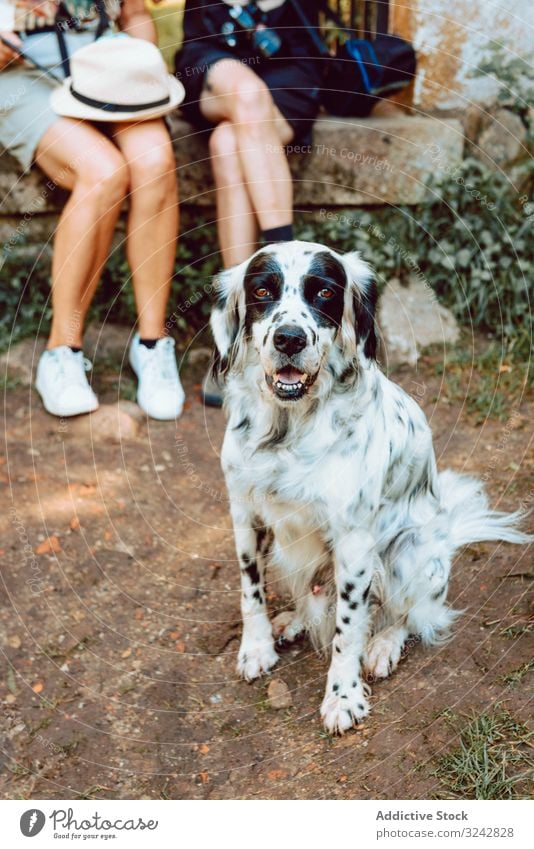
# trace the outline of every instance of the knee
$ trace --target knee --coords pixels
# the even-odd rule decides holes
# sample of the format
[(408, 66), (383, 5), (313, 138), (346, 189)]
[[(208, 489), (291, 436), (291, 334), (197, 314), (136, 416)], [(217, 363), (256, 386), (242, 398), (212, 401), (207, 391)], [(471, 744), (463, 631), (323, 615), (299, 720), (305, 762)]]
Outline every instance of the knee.
[(243, 177), (240, 159), (238, 154), (239, 148), (235, 129), (230, 122), (225, 121), (219, 124), (213, 131), (210, 137), (209, 146), (212, 169), (216, 185), (241, 183)]
[(237, 154), (238, 150), (238, 144), (236, 134), (234, 128), (231, 123), (227, 121), (223, 121), (215, 127), (210, 136), (209, 141), (209, 149), (211, 157), (215, 159), (222, 157), (230, 157)]
[(119, 152), (113, 149), (105, 153), (100, 152), (90, 161), (85, 161), (77, 176), (76, 182), (85, 192), (89, 198), (100, 199), (108, 203), (115, 203), (124, 198), (127, 193), (129, 184), (129, 177), (128, 168), (125, 160)]
[(148, 148), (129, 162), (131, 189), (146, 188), (153, 192), (168, 192), (176, 183), (176, 164), (172, 147), (170, 141), (164, 144)]
[(263, 129), (262, 124), (274, 117), (274, 105), (270, 91), (263, 81), (256, 77), (248, 77), (237, 84), (233, 104), (235, 122), (250, 129), (256, 129), (260, 135)]

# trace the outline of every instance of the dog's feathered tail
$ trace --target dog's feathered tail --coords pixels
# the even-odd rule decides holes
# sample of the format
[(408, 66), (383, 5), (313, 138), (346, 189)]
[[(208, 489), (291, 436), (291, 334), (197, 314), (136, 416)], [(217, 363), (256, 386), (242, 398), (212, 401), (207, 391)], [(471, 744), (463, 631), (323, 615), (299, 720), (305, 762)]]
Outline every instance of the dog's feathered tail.
[(491, 509), (482, 484), (479, 480), (448, 470), (439, 473), (440, 502), (449, 515), (449, 527), (450, 541), (455, 549), (470, 543), (486, 541), (503, 541), (516, 544), (523, 544), (533, 542), (534, 536), (523, 532), (519, 527), (530, 511), (519, 510), (512, 513), (497, 511)]

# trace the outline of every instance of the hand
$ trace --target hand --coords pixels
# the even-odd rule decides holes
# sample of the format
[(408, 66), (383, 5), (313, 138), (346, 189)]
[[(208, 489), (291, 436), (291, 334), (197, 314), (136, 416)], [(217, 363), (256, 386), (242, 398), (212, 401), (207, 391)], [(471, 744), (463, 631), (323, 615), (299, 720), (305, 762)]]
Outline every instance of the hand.
[[(0, 40), (0, 70), (4, 70), (8, 66), (15, 61), (21, 61), (21, 57), (15, 52), (8, 47)], [(1, 31), (0, 35), (16, 46), (22, 48), (22, 43), (18, 36), (15, 33), (7, 31)]]

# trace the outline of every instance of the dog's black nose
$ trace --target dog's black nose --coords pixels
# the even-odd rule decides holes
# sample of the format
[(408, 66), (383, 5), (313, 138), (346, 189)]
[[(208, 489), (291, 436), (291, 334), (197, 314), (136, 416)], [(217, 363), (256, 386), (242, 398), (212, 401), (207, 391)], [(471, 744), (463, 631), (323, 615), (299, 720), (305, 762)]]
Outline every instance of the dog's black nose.
[(285, 325), (277, 329), (273, 338), (275, 348), (280, 352), (290, 355), (296, 354), (303, 350), (307, 343), (306, 333), (300, 327), (289, 325)]

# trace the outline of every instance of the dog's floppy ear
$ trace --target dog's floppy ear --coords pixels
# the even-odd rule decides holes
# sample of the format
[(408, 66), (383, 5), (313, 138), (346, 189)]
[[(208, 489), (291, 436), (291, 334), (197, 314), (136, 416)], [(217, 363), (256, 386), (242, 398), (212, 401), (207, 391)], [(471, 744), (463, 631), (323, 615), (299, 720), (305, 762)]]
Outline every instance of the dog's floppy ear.
[(375, 323), (375, 313), (377, 298), (377, 288), (369, 265), (361, 259), (358, 252), (354, 251), (343, 255), (342, 259), (347, 276), (347, 288), (342, 326), (342, 335), (344, 347), (354, 356), (360, 344), (366, 358), (372, 360), (376, 359), (377, 347), (377, 339)]
[(239, 342), (244, 325), (245, 313), (245, 302), (243, 282), (248, 260), (220, 273), (215, 279), (215, 287), (218, 294), (218, 299), (212, 310), (210, 322), (217, 352), (214, 364), (214, 370), (223, 375), (234, 361), (239, 347)]

